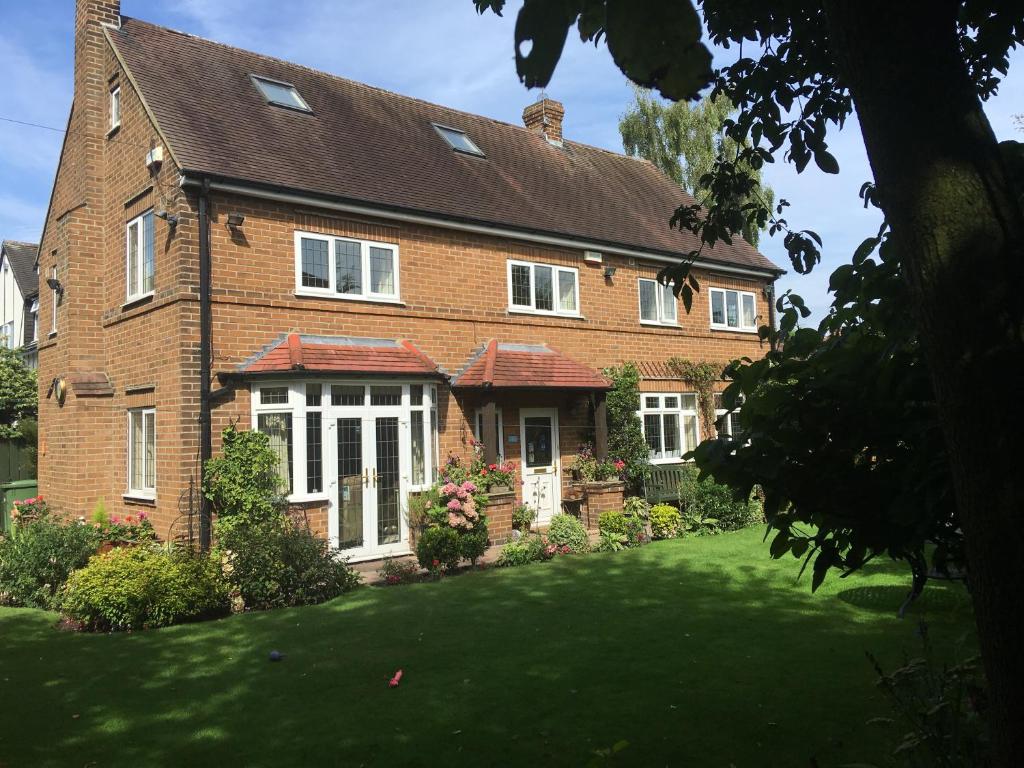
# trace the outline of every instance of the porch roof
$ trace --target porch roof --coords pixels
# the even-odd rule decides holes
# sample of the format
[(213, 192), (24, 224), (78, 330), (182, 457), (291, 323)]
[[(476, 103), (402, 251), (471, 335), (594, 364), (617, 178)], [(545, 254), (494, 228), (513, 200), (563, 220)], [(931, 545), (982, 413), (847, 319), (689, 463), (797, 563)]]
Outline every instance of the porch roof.
[(472, 356), (462, 371), (452, 382), (453, 387), (503, 388), (508, 389), (568, 389), (605, 390), (610, 388), (609, 382), (598, 372), (570, 358), (548, 345), (504, 343), (491, 339), (484, 347)]
[(437, 364), (410, 342), (405, 340), (347, 337), (328, 337), (288, 333), (241, 364), (235, 372), (244, 375), (259, 375), (293, 373), (326, 373), (411, 376), (444, 376)]

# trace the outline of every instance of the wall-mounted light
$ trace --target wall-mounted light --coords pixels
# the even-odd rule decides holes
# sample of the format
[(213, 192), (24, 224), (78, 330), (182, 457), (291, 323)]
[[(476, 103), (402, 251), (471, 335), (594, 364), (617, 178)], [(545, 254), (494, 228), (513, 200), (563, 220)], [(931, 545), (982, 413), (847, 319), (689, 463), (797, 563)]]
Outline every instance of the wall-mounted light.
[(165, 210), (160, 210), (155, 213), (156, 217), (166, 221), (171, 227), (176, 227), (179, 220), (178, 216)]
[(46, 281), (48, 287), (52, 290), (56, 292), (59, 296), (63, 296), (64, 292), (64, 287), (59, 280), (55, 277), (49, 277)]
[(616, 266), (605, 266), (603, 274), (606, 279), (612, 279), (616, 273)]
[(232, 229), (236, 229), (242, 226), (245, 220), (245, 216), (240, 213), (234, 212), (227, 215), (227, 225)]

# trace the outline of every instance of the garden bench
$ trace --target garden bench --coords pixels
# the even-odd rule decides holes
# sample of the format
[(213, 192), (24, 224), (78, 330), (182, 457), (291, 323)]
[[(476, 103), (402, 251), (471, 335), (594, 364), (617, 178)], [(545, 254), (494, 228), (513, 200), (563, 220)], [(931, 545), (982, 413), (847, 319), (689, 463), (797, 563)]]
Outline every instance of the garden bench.
[(652, 466), (650, 475), (645, 484), (645, 499), (653, 504), (679, 500), (679, 487), (686, 478), (686, 463), (674, 464), (658, 465)]

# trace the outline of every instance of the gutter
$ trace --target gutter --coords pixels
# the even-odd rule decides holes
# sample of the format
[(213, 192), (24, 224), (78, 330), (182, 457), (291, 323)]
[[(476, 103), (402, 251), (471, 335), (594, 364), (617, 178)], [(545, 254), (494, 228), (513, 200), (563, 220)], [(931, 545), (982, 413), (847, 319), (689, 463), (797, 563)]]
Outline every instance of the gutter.
[(211, 308), (211, 265), (209, 215), (209, 182), (205, 179), (200, 188), (198, 201), (199, 245), (200, 360), (200, 405), (199, 412), (200, 434), (200, 547), (203, 552), (209, 551), (212, 541), (212, 518), (210, 502), (202, 492), (206, 470), (206, 463), (212, 456), (211, 388), (212, 315)]
[[(617, 255), (676, 265), (682, 256), (654, 253), (611, 244), (543, 233), (511, 229), (406, 211), (325, 198), (230, 181), (213, 181), (205, 177), (201, 179), (183, 172), (180, 181), (182, 187), (208, 183), (210, 190), (290, 204), (299, 205), (414, 224), (418, 224), (578, 250), (594, 250)], [(695, 260), (692, 266), (721, 273), (737, 274), (764, 279), (773, 279), (786, 271), (744, 267), (705, 260)]]

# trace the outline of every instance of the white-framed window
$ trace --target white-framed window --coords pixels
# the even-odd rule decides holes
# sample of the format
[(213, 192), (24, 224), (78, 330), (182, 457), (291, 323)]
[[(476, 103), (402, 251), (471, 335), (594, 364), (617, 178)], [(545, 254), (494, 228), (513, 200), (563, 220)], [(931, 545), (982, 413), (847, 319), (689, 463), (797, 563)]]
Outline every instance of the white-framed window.
[(61, 293), (56, 286), (59, 285), (58, 280), (58, 270), (56, 266), (51, 267), (51, 277), (53, 284), (51, 288), (51, 323), (50, 336), (57, 334), (58, 309), (61, 298)]
[(332, 467), (337, 465), (337, 434), (334, 425), (339, 416), (365, 418), (375, 407), (387, 409), (399, 416), (402, 433), (402, 483), (411, 491), (425, 490), (436, 478), (438, 469), (437, 389), (435, 384), (421, 383), (397, 384), (377, 382), (339, 381), (310, 381), (270, 382), (253, 385), (252, 397), (252, 427), (267, 435), (278, 462), (278, 474), (282, 481), (281, 490), (294, 502), (329, 498), (335, 478)]
[(642, 324), (677, 325), (678, 321), (677, 307), (672, 285), (661, 284), (656, 280), (641, 277), (638, 281), (640, 320)]
[(751, 332), (757, 332), (757, 322), (755, 296), (753, 292), (714, 288), (709, 288), (711, 323), (711, 328)]
[(400, 302), (400, 288), (399, 247), (395, 244), (302, 232), (295, 232), (295, 247), (296, 294), (336, 298), (388, 302)]
[(695, 449), (699, 442), (699, 423), (697, 397), (694, 393), (641, 393), (641, 409), (639, 413), (648, 447), (650, 460), (654, 463), (667, 463), (678, 462), (685, 453)]
[(730, 412), (724, 408), (722, 393), (714, 393), (714, 400), (716, 423), (716, 427), (720, 434), (726, 435), (740, 441), (744, 440), (744, 434), (739, 420), (740, 410), (740, 406)]
[(129, 221), (126, 227), (126, 297), (129, 302), (152, 294), (154, 290), (155, 270), (155, 238), (154, 215), (152, 209)]
[(110, 123), (109, 130), (112, 131), (120, 127), (121, 123), (121, 91), (120, 86), (115, 86), (110, 92)]
[(509, 311), (570, 316), (580, 316), (578, 269), (573, 268), (514, 260), (508, 260), (508, 297)]
[(311, 112), (310, 108), (303, 98), (298, 92), (294, 85), (289, 83), (251, 74), (251, 79), (261, 94), (268, 103), (287, 108), (305, 112)]
[(34, 299), (30, 306), (31, 342), (38, 342), (39, 310), (39, 303), (38, 299)]
[(155, 408), (140, 408), (128, 410), (128, 490), (126, 496), (153, 499), (156, 494), (156, 449)]
[(13, 320), (5, 323), (0, 327), (0, 335), (2, 338), (3, 345), (9, 349), (14, 349), (14, 335), (13, 330), (14, 324)]
[[(502, 409), (495, 407), (495, 414), (497, 446), (496, 451), (499, 463), (504, 462), (504, 443), (503, 420)], [(474, 418), (474, 435), (476, 440), (481, 443), (485, 443), (484, 436), (484, 413), (483, 409), (477, 409)]]

